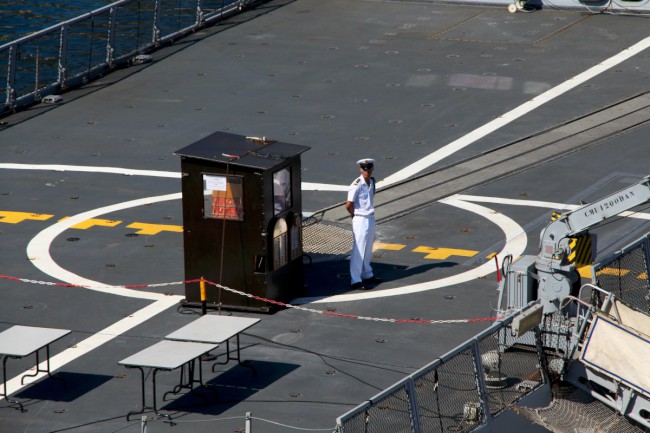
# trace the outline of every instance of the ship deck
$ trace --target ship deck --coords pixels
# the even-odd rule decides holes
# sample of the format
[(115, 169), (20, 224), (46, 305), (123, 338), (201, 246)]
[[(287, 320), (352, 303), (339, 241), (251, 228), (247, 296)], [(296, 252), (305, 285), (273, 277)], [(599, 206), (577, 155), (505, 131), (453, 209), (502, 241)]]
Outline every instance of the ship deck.
[[(201, 395), (183, 392), (158, 405), (176, 424), (147, 411), (149, 432), (243, 431), (247, 411), (253, 416), (254, 431), (334, 431), (337, 417), (488, 327), (497, 303), (495, 261), (506, 255), (537, 254), (539, 233), (553, 210), (599, 198), (649, 175), (647, 82), (650, 65), (648, 22), (644, 16), (617, 16), (573, 10), (549, 10), (512, 14), (504, 7), (356, 0), (268, 2), (152, 53), (152, 63), (124, 68), (63, 95), (63, 103), (38, 105), (3, 118), (0, 127), (0, 332), (16, 324), (72, 330), (51, 345), (53, 377), (64, 378), (66, 385), (47, 377), (23, 384), (17, 378), (34, 365), (33, 357), (6, 361), (10, 397), (22, 401), (25, 412), (0, 399), (0, 432), (138, 432), (141, 419), (125, 417), (140, 404), (140, 373), (118, 363), (199, 317), (200, 310), (183, 306), (184, 286), (180, 161), (174, 152), (218, 130), (311, 146), (302, 156), (303, 212), (344, 230), (350, 228), (341, 208), (347, 186), (359, 173), (354, 161), (367, 156), (376, 160), (378, 219), (374, 270), (385, 281), (371, 291), (350, 290), (346, 254), (316, 254), (305, 265), (306, 296), (272, 314), (210, 309), (208, 313), (261, 319), (241, 335), (242, 356), (249, 365), (233, 363), (204, 371), (204, 381), (213, 388)], [(597, 229), (599, 258), (649, 230), (642, 208), (634, 217), (612, 220)], [(157, 375), (160, 396), (179, 380), (177, 371)], [(546, 431), (522, 417), (512, 431)]]

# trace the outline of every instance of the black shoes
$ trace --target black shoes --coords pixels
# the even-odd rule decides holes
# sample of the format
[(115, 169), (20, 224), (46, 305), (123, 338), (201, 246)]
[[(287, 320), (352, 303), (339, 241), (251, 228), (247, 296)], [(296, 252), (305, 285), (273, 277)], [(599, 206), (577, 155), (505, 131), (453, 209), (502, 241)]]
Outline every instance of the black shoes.
[(383, 280), (380, 278), (373, 276), (373, 277), (366, 279), (361, 282), (358, 282), (351, 285), (351, 288), (355, 290), (368, 290), (372, 289), (372, 287), (368, 285), (376, 285), (380, 284)]
[(371, 277), (371, 278), (363, 280), (363, 284), (372, 284), (376, 285), (382, 283), (383, 281), (382, 279), (375, 276)]
[(351, 285), (351, 288), (355, 290), (368, 290), (371, 288), (366, 286), (365, 286), (363, 282), (358, 282)]

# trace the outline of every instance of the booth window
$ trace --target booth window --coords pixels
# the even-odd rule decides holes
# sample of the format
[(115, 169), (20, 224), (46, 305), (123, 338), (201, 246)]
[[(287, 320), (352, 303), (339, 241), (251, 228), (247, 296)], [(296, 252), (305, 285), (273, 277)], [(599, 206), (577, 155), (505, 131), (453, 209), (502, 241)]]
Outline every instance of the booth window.
[(241, 221), (243, 220), (243, 195), (242, 178), (237, 176), (224, 176), (204, 174), (203, 176), (205, 193), (204, 196), (204, 216), (207, 218)]
[(287, 235), (287, 224), (283, 218), (279, 218), (274, 225), (273, 234), (273, 266), (274, 270), (278, 269), (287, 264), (288, 262)]
[(290, 220), (291, 221), (290, 232), (291, 258), (292, 261), (302, 256), (301, 223), (301, 219), (299, 215), (294, 214)]
[(273, 173), (273, 184), (274, 206), (274, 215), (277, 215), (289, 209), (292, 205), (291, 176), (290, 168), (286, 167)]

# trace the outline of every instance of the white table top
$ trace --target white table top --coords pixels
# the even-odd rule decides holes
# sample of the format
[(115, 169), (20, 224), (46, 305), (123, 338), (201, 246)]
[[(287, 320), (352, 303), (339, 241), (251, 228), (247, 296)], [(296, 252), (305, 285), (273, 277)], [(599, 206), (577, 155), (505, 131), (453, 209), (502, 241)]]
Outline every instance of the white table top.
[(185, 364), (218, 347), (218, 345), (183, 341), (173, 341), (163, 340), (129, 357), (119, 361), (119, 364), (127, 366), (154, 368), (172, 370), (177, 368)]
[(22, 357), (26, 356), (46, 346), (70, 333), (70, 330), (50, 328), (34, 327), (28, 326), (16, 325), (0, 333), (0, 354), (9, 356)]
[(261, 319), (229, 316), (213, 315), (204, 315), (165, 337), (167, 340), (178, 340), (220, 344), (242, 332), (259, 322)]

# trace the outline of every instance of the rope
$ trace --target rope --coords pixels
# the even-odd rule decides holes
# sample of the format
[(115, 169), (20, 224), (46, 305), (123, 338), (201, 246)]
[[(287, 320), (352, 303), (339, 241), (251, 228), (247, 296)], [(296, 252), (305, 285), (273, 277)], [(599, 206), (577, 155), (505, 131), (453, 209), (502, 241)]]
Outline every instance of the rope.
[[(341, 313), (304, 307), (262, 297), (227, 287), (204, 279), (205, 284), (210, 284), (221, 290), (224, 290), (242, 296), (261, 301), (265, 303), (321, 315), (344, 318), (379, 322), (409, 324), (437, 324), (468, 323), (487, 322), (500, 320), (504, 316), (461, 319), (402, 319), (373, 317)], [(78, 285), (66, 283), (50, 282), (41, 281), (9, 276), (0, 274), (0, 279), (40, 285), (63, 287), (84, 288), (111, 288), (116, 286), (100, 286)], [(118, 286), (131, 289), (152, 288), (181, 285), (183, 284), (200, 282), (201, 278), (189, 280), (163, 283), (145, 284), (135, 284)]]

